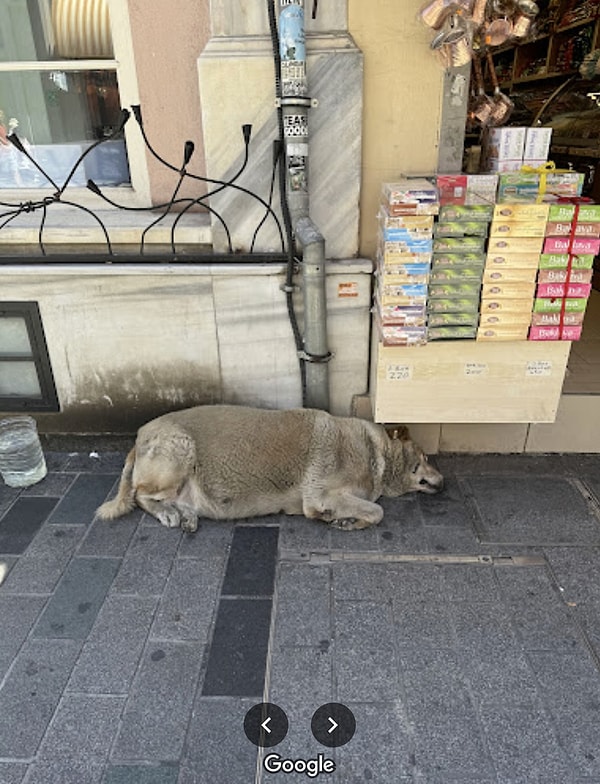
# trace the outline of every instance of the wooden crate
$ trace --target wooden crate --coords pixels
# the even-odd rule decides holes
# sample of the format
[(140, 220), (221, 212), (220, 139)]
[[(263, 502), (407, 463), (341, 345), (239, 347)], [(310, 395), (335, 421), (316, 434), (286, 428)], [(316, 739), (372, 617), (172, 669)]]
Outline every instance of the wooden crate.
[(371, 365), (371, 397), (374, 421), (385, 423), (491, 423), (554, 422), (561, 393), (571, 343), (567, 341), (512, 341), (508, 342), (438, 341), (415, 347), (386, 347), (380, 343), (374, 330)]

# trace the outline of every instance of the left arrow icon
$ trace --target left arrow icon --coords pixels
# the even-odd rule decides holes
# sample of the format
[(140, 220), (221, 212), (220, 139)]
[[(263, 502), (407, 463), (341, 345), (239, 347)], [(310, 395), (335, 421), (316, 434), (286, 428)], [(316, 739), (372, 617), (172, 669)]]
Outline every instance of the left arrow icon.
[(271, 747), (280, 743), (288, 733), (288, 720), (284, 711), (277, 705), (270, 703), (259, 703), (250, 708), (244, 719), (244, 731), (248, 739), (257, 746), (264, 747)]
[(261, 725), (261, 726), (264, 730), (270, 734), (273, 731), (266, 726), (271, 722), (271, 717), (268, 717)]

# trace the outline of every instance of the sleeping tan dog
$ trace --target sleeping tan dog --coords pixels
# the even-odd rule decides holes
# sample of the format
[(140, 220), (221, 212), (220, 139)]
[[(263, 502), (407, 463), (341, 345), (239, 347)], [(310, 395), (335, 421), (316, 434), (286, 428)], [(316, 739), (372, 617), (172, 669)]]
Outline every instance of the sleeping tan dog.
[(197, 516), (218, 519), (235, 519), (281, 513), (319, 519), (346, 530), (366, 528), (382, 521), (383, 510), (375, 501), (381, 496), (396, 496), (415, 491), (435, 493), (443, 488), (443, 476), (428, 463), (423, 451), (408, 438), (390, 438), (383, 427), (360, 419), (335, 417), (323, 411), (311, 409), (269, 410), (223, 405), (197, 407), (167, 414), (149, 422), (139, 429), (135, 445), (127, 457), (116, 497), (100, 506), (96, 515), (102, 519), (114, 519), (132, 510), (136, 504), (170, 528), (180, 526), (189, 533), (197, 530)]

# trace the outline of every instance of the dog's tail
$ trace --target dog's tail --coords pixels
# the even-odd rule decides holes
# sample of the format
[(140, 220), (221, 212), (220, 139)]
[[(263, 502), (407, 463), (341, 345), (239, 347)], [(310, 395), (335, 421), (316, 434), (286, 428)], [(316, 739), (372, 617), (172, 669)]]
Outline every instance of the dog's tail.
[(115, 498), (102, 504), (96, 511), (96, 518), (104, 520), (111, 520), (124, 515), (131, 511), (135, 508), (135, 492), (132, 482), (132, 477), (136, 454), (134, 446), (127, 456), (122, 472), (120, 480), (117, 494)]

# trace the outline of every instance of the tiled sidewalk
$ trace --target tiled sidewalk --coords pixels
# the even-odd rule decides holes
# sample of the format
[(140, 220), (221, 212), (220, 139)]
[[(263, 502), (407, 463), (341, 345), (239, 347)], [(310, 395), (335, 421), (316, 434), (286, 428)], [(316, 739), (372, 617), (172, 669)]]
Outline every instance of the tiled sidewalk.
[[(267, 754), (290, 760), (323, 758), (335, 761), (335, 772), (318, 775), (318, 782), (397, 784), (596, 784), (600, 779), (600, 459), (596, 456), (440, 456), (436, 461), (448, 480), (444, 494), (384, 500), (385, 520), (375, 529), (345, 533), (301, 518), (269, 517), (235, 524), (203, 521), (195, 536), (167, 529), (138, 511), (112, 523), (93, 522), (94, 508), (113, 492), (125, 454), (99, 450), (98, 457), (82, 452), (47, 452), (48, 477), (22, 493), (0, 484), (0, 557), (11, 569), (0, 591), (0, 784), (244, 784), (314, 780), (303, 773), (269, 773), (263, 765)], [(243, 734), (247, 709), (264, 700), (279, 705), (287, 714), (290, 729), (280, 745), (260, 751)], [(323, 747), (311, 734), (311, 717), (318, 707), (331, 701), (346, 704), (356, 716), (356, 733), (346, 746)]]

